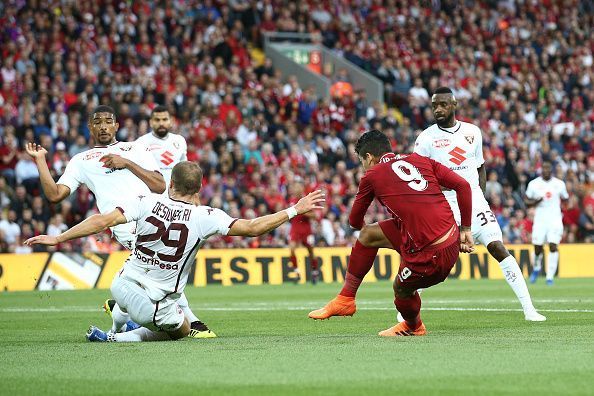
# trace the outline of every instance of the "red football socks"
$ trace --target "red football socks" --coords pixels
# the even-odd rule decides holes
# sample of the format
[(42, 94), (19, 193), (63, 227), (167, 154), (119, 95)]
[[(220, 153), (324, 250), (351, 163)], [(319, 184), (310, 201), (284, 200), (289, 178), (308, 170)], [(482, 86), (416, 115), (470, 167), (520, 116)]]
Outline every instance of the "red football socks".
[(422, 323), (420, 318), (421, 300), (419, 294), (415, 291), (414, 295), (408, 298), (404, 298), (396, 297), (394, 301), (396, 307), (409, 326), (415, 331), (420, 325)]
[(379, 248), (366, 247), (357, 240), (351, 252), (347, 269), (347, 272), (342, 290), (339, 294), (346, 297), (355, 297), (358, 289), (363, 279), (372, 267)]

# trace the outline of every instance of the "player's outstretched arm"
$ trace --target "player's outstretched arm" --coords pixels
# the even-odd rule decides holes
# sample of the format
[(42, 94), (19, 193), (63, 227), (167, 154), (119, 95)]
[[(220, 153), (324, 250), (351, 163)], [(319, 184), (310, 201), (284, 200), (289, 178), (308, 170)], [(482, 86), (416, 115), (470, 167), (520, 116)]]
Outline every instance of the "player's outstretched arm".
[(26, 152), (33, 158), (39, 172), (41, 184), (44, 194), (50, 202), (57, 203), (66, 198), (70, 193), (70, 188), (62, 184), (56, 184), (51, 175), (46, 160), (47, 150), (41, 146), (30, 142), (25, 145)]
[(93, 215), (61, 234), (55, 237), (46, 235), (41, 235), (33, 237), (25, 241), (24, 244), (29, 246), (37, 244), (48, 245), (56, 245), (63, 242), (87, 236), (98, 233), (110, 227), (128, 222), (123, 214), (118, 208), (110, 213)]
[(240, 219), (234, 222), (227, 235), (232, 236), (244, 236), (253, 237), (261, 235), (271, 231), (275, 229), (298, 214), (304, 214), (316, 209), (323, 209), (322, 205), (325, 201), (325, 195), (320, 189), (310, 193), (305, 197), (302, 198), (292, 207), (282, 211), (250, 220)]
[(160, 194), (164, 192), (166, 188), (166, 184), (164, 178), (161, 173), (145, 169), (129, 159), (113, 154), (109, 154), (104, 156), (100, 159), (104, 164), (105, 167), (116, 169), (128, 169), (148, 186), (151, 192)]

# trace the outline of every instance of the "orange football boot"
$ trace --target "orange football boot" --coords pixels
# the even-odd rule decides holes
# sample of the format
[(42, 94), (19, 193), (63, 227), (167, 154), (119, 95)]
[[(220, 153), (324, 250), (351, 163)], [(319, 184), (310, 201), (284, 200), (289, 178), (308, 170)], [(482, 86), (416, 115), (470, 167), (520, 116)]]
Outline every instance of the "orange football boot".
[(333, 316), (352, 316), (356, 311), (355, 297), (347, 297), (340, 295), (336, 295), (338, 296), (333, 299), (324, 307), (320, 309), (310, 312), (308, 316), (310, 318), (318, 320), (328, 319)]
[(415, 329), (413, 329), (405, 321), (401, 322), (390, 328), (382, 331), (378, 333), (379, 336), (386, 337), (409, 336), (423, 336), (427, 334), (425, 325), (421, 322), (419, 326)]

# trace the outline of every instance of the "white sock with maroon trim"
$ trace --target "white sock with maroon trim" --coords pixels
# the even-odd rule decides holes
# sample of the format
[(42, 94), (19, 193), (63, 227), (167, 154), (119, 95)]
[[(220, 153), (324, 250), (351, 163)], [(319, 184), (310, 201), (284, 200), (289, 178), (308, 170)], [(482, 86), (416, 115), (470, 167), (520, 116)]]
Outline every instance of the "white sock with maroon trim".
[(128, 332), (122, 333), (118, 333), (113, 335), (116, 342), (138, 342), (161, 341), (167, 341), (172, 339), (166, 332), (156, 332), (144, 327), (139, 328)]
[(524, 278), (521, 270), (515, 258), (510, 255), (500, 262), (499, 263), (500, 267), (507, 282), (514, 292), (520, 302), (525, 313), (531, 311), (535, 310)]

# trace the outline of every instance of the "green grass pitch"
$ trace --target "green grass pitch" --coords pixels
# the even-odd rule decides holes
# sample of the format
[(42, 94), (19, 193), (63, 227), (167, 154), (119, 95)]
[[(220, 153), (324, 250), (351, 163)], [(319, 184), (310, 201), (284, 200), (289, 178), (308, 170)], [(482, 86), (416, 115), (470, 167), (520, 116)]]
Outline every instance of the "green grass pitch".
[(549, 319), (543, 323), (526, 323), (512, 292), (503, 280), (448, 281), (424, 292), (422, 314), (429, 332), (428, 336), (384, 339), (377, 336), (377, 332), (395, 324), (391, 283), (363, 284), (358, 296), (359, 310), (355, 317), (316, 321), (307, 319), (308, 310), (320, 307), (340, 290), (338, 284), (188, 288), (186, 292), (193, 309), (220, 337), (215, 339), (196, 340), (188, 339), (176, 342), (121, 344), (92, 344), (85, 341), (84, 334), (90, 323), (106, 329), (111, 321), (99, 308), (109, 291), (31, 292), (0, 294), (0, 395), (109, 395), (279, 394), (366, 395), (443, 395), (478, 394), (594, 395), (594, 279), (559, 279), (553, 287), (546, 287), (542, 282), (530, 287), (535, 304)]

